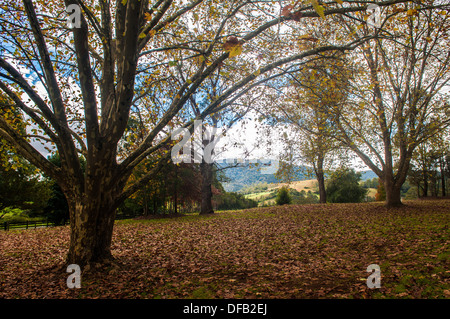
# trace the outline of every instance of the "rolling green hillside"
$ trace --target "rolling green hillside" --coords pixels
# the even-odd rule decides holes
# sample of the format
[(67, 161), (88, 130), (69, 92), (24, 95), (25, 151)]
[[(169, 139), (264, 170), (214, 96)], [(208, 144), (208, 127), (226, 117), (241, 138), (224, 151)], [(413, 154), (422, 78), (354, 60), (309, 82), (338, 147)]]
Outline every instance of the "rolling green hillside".
[[(279, 181), (274, 174), (262, 174), (260, 171), (260, 166), (245, 164), (235, 167), (224, 168), (230, 165), (222, 162), (216, 164), (222, 171), (228, 181), (226, 182), (222, 182), (224, 189), (228, 192), (238, 192), (248, 186), (264, 183), (271, 184), (277, 184), (278, 186)], [(310, 180), (305, 186), (308, 188), (311, 181), (308, 175), (301, 173), (296, 173), (298, 174), (292, 178), (297, 181), (292, 183), (294, 189), (300, 191), (304, 189), (301, 182), (306, 180)], [(376, 177), (376, 175), (371, 171), (361, 171), (361, 178), (362, 181)], [(302, 170), (306, 171), (306, 167), (297, 166), (296, 171), (301, 172)]]
[[(275, 205), (275, 200), (278, 189), (288, 184), (283, 183), (260, 183), (242, 188), (240, 192), (247, 198), (257, 201), (259, 206), (268, 206)], [(318, 202), (319, 198), (319, 192), (316, 180), (312, 179), (307, 180), (295, 181), (288, 186), (291, 190), (291, 196), (293, 200), (293, 204), (309, 204)], [(367, 195), (369, 199), (374, 198), (377, 191), (375, 188), (368, 188), (368, 193)]]

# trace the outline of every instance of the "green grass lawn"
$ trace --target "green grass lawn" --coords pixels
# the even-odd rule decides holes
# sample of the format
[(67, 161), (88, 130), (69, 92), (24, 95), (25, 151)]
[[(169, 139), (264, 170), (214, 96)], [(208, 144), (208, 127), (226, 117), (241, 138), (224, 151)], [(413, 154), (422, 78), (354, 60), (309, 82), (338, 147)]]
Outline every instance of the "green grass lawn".
[[(116, 221), (111, 251), (116, 259), (117, 264), (82, 274), (82, 289), (69, 290), (66, 285), (67, 274), (63, 265), (68, 246), (69, 226), (5, 232), (0, 230), (0, 298), (450, 298), (449, 240), (450, 200), (406, 201), (406, 206), (398, 209), (388, 210), (380, 203), (307, 205), (299, 206), (291, 205), (222, 212), (209, 216), (191, 215), (177, 218)], [(365, 283), (369, 274), (365, 269), (373, 263), (381, 267), (381, 289), (369, 289)]]

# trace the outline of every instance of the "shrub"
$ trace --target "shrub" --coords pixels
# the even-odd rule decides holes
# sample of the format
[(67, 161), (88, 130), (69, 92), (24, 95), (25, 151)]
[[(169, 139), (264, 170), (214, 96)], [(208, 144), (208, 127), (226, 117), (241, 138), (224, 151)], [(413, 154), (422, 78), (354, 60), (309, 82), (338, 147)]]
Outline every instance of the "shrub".
[(362, 201), (367, 193), (367, 189), (363, 188), (359, 183), (361, 177), (361, 173), (357, 173), (352, 169), (344, 168), (336, 171), (331, 175), (329, 180), (327, 183), (327, 189), (326, 189), (328, 201), (334, 203), (353, 203), (362, 202)]
[(245, 198), (242, 194), (240, 194), (232, 192), (224, 193), (223, 193), (216, 197), (217, 201), (219, 202), (218, 209), (219, 210), (230, 210), (243, 209), (257, 207), (258, 205), (259, 204), (255, 201), (250, 199)]
[(377, 192), (375, 196), (375, 200), (378, 201), (385, 201), (386, 199), (386, 193), (383, 182), (382, 182), (380, 178), (378, 181)]
[(287, 187), (281, 187), (278, 191), (276, 199), (276, 204), (279, 205), (290, 204), (292, 200)]

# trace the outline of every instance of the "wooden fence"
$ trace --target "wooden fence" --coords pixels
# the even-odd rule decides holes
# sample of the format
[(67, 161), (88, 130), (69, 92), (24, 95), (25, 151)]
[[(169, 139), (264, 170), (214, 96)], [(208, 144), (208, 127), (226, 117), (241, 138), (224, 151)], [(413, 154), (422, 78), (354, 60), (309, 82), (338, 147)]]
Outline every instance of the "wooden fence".
[[(69, 224), (68, 220), (63, 222), (63, 224), (54, 224), (54, 223), (47, 220), (40, 220), (36, 221), (14, 222), (0, 222), (0, 230), (4, 230), (6, 231), (16, 229), (33, 229), (45, 227), (51, 227), (65, 225)], [(116, 220), (127, 219), (133, 218), (137, 216), (125, 214), (118, 214), (118, 216), (116, 216)]]
[[(15, 222), (5, 222), (1, 223), (1, 229), (6, 231), (16, 229), (33, 229), (45, 227), (52, 227), (57, 226), (53, 223), (46, 220), (41, 220), (39, 221), (35, 221)], [(68, 225), (68, 222), (63, 223)]]

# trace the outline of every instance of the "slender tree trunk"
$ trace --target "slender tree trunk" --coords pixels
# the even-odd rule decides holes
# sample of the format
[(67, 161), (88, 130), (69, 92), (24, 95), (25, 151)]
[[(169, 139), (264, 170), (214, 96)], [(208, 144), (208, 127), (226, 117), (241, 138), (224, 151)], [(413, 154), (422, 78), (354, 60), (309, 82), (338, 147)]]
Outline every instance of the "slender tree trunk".
[(200, 214), (210, 214), (214, 213), (212, 205), (212, 191), (211, 187), (212, 181), (212, 163), (206, 163), (204, 160), (200, 165), (202, 179), (201, 200), (201, 207)]
[(148, 205), (148, 198), (147, 191), (145, 191), (144, 194), (144, 200), (143, 215), (146, 216), (148, 215), (149, 208)]
[(437, 193), (438, 189), (437, 181), (436, 170), (432, 170), (430, 173), (430, 179), (431, 183), (430, 184), (431, 192), (431, 196), (436, 197), (437, 197)]
[(178, 212), (178, 169), (176, 165), (175, 164), (175, 169), (174, 167), (175, 172), (174, 189), (174, 214), (176, 215)]
[(420, 187), (421, 189), (420, 185), (420, 181), (418, 181), (417, 184), (417, 198), (420, 198)]
[(318, 176), (317, 176), (319, 191), (319, 202), (322, 203), (326, 203), (327, 201), (326, 194), (325, 181), (323, 173), (322, 175)]
[(427, 197), (428, 195), (428, 173), (426, 169), (424, 167), (423, 174), (423, 190), (422, 197)]
[(442, 193), (442, 197), (445, 197), (446, 195), (446, 191), (445, 174), (445, 169), (444, 171), (445, 166), (444, 161), (444, 157), (442, 156), (440, 160), (440, 173), (441, 177)]
[(158, 206), (157, 199), (158, 193), (157, 195), (156, 189), (153, 196), (153, 202), (152, 200), (153, 205), (153, 209), (152, 214), (155, 215), (157, 214), (157, 210)]
[(324, 160), (322, 156), (319, 156), (317, 163), (317, 168), (315, 169), (316, 177), (318, 182), (319, 192), (319, 202), (322, 203), (326, 203), (327, 200), (326, 195), (325, 181), (323, 167), (323, 162)]

